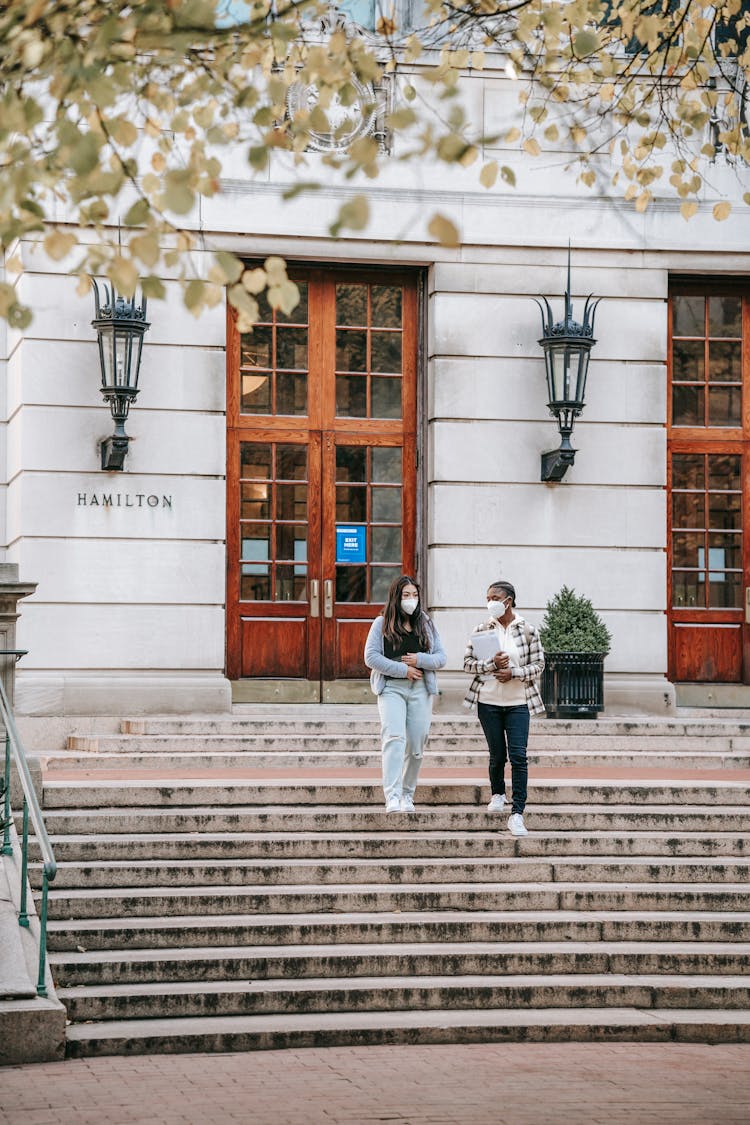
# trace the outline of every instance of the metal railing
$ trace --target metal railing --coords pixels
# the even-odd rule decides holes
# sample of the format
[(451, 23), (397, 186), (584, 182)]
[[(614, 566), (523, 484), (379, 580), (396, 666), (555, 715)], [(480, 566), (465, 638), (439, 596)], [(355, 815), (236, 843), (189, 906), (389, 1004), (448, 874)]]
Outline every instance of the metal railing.
[[(5, 735), (4, 806), (2, 855), (12, 855), (10, 786), (11, 776), (11, 761), (15, 762), (23, 793), (22, 831), (21, 840), (21, 875), (19, 925), (25, 928), (30, 928), (27, 903), (29, 823), (30, 816), (43, 863), (42, 890), (39, 920), (40, 925), (37, 994), (42, 997), (47, 997), (46, 980), (46, 940), (48, 887), (56, 873), (56, 863), (32, 780), (23, 746), (15, 723), (4, 685), (0, 676), (0, 720), (4, 724)], [(0, 656), (18, 658), (25, 654), (25, 650), (0, 649)]]

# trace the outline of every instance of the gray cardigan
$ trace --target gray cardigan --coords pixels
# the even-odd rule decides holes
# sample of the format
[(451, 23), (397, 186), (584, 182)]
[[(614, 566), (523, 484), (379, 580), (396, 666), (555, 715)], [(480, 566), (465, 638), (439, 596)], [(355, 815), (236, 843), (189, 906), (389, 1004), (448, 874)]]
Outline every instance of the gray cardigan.
[[(407, 677), (408, 666), (402, 662), (389, 659), (384, 654), (384, 646), (383, 635), (384, 619), (381, 613), (372, 623), (365, 646), (364, 661), (367, 667), (371, 669), (370, 681), (373, 692), (377, 695), (382, 694), (388, 677), (403, 679)], [(417, 667), (424, 672), (424, 683), (429, 694), (438, 695), (438, 689), (436, 671), (445, 666), (447, 660), (438, 631), (431, 620), (427, 617), (428, 633), (431, 639), (429, 652), (416, 653)]]

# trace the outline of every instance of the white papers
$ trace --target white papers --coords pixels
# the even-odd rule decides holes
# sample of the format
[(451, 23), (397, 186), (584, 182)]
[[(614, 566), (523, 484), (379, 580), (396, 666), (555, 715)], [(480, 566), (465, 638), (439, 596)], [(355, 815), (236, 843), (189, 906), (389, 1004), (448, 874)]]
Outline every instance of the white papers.
[(476, 659), (480, 661), (485, 662), (493, 658), (495, 654), (501, 650), (500, 642), (494, 629), (470, 635), (470, 639)]

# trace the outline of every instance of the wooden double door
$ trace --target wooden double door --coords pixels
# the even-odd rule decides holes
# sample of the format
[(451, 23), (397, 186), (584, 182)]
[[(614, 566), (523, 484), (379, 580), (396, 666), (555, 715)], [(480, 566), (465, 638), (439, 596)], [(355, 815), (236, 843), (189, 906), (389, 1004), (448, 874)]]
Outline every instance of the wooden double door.
[(669, 517), (669, 677), (676, 682), (750, 683), (750, 541), (748, 525), (750, 498), (750, 284), (731, 281), (709, 284), (694, 279), (671, 285), (670, 306), (668, 469)]
[(308, 690), (291, 698), (331, 698), (322, 694), (322, 684), (366, 677), (362, 651), (370, 624), (383, 605), (390, 582), (401, 573), (415, 573), (418, 278), (412, 274), (306, 269), (291, 273), (302, 294), (298, 307), (288, 316), (261, 304), (261, 319), (252, 332), (241, 336), (230, 311), (228, 341), (228, 590), (227, 671), (230, 679), (272, 681), (279, 687), (268, 698), (285, 698), (284, 685), (304, 681)]

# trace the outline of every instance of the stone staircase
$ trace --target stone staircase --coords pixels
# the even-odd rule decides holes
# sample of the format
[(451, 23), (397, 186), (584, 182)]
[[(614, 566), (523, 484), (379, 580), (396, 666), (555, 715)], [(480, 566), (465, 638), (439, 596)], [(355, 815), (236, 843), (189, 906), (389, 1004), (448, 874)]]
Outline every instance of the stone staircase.
[(267, 713), (216, 720), (130, 720), (118, 736), (76, 737), (44, 763), (45, 817), (60, 868), (50, 896), (50, 965), (69, 1018), (67, 1049), (70, 1055), (226, 1050), (370, 1043), (587, 1039), (750, 1041), (750, 723), (723, 719), (535, 721), (530, 740), (529, 837), (516, 839), (506, 832), (506, 817), (487, 813), (486, 748), (474, 717), (436, 717), (417, 795), (416, 815), (383, 813), (376, 719), (364, 707), (365, 718), (279, 720)]

